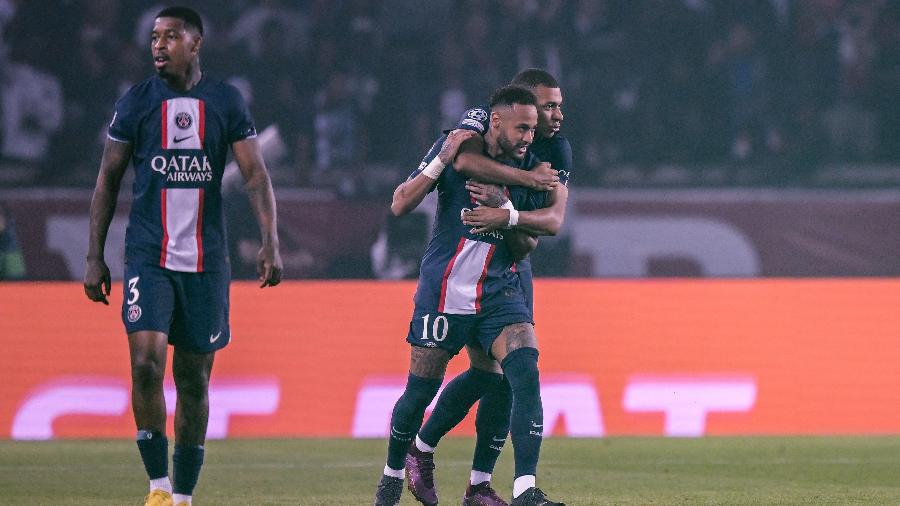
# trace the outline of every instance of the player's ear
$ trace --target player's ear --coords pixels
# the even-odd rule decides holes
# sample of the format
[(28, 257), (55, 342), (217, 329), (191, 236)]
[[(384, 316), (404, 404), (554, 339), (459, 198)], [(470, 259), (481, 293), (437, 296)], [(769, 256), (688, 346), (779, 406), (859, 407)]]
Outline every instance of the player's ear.
[(500, 113), (496, 111), (491, 111), (490, 123), (492, 127), (496, 127), (499, 126), (500, 120)]
[(203, 36), (202, 36), (198, 34), (194, 34), (194, 44), (191, 50), (192, 53), (198, 53), (202, 45), (203, 41)]

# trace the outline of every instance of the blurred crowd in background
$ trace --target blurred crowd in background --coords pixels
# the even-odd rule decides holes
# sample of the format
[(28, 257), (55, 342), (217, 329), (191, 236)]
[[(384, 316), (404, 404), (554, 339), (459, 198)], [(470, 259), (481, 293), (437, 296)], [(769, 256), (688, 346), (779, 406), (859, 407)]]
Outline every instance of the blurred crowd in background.
[[(452, 125), (467, 106), (485, 102), (490, 92), (525, 67), (543, 67), (557, 76), (564, 90), (564, 131), (575, 149), (575, 186), (671, 181), (704, 184), (812, 184), (823, 167), (836, 164), (892, 166), (900, 161), (900, 0), (255, 0), (186, 0), (202, 13), (207, 28), (201, 62), (205, 72), (232, 82), (245, 94), (260, 130), (277, 123), (284, 150), (270, 164), (277, 185), (333, 188), (352, 195), (393, 186), (415, 167), (440, 130)], [(0, 185), (92, 186), (115, 98), (152, 73), (148, 35), (155, 15), (164, 5), (139, 0), (0, 0), (0, 156)]]

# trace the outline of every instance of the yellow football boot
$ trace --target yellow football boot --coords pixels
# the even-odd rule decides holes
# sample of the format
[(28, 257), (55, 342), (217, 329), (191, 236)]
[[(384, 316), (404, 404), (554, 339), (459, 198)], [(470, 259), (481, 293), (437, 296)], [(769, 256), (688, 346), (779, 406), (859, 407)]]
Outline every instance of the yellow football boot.
[(171, 494), (161, 489), (155, 489), (149, 493), (145, 500), (144, 506), (173, 506), (173, 499)]

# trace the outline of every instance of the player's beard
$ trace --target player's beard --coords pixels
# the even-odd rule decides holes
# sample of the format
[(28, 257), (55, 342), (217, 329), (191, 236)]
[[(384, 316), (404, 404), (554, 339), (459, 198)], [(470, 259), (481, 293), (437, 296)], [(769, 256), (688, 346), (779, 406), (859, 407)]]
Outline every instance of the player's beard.
[(500, 132), (497, 139), (500, 146), (503, 152), (506, 156), (515, 160), (522, 160), (525, 156), (518, 153), (518, 145), (513, 143), (503, 132)]

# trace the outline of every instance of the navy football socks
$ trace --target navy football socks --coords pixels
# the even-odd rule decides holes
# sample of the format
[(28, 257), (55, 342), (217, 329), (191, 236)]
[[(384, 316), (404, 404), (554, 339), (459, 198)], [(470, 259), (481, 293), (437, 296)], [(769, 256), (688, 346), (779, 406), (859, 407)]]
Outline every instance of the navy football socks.
[(487, 392), (503, 381), (503, 375), (474, 368), (470, 368), (453, 379), (444, 388), (431, 415), (419, 432), (419, 438), (429, 446), (436, 447), (442, 437), (463, 420), (475, 403)]
[(540, 392), (538, 366), (537, 368), (538, 349), (528, 347), (514, 350), (506, 356), (502, 363), (503, 370), (510, 383), (513, 396), (510, 429), (514, 449), (515, 469), (515, 476), (535, 475), (538, 461), (543, 431), (543, 413)]
[(189, 496), (193, 494), (193, 491), (197, 483), (204, 458), (204, 447), (193, 445), (176, 445), (173, 456), (173, 465), (174, 477), (173, 490), (175, 494), (180, 494)]
[(510, 425), (510, 414), (512, 403), (512, 393), (509, 382), (504, 378), (481, 398), (477, 412), (475, 425), (476, 429), (476, 443), (473, 460), (473, 470), (490, 474), (492, 473), (506, 440)]
[(138, 430), (136, 440), (140, 455), (149, 478), (152, 480), (162, 478), (168, 476), (168, 441), (164, 434), (157, 431)]
[(387, 467), (397, 470), (405, 468), (405, 456), (410, 444), (422, 423), (425, 411), (440, 387), (441, 379), (424, 378), (409, 374), (405, 390), (395, 405), (392, 413), (387, 460)]

